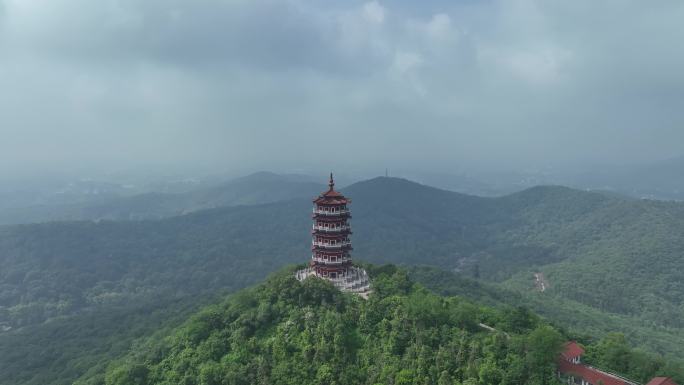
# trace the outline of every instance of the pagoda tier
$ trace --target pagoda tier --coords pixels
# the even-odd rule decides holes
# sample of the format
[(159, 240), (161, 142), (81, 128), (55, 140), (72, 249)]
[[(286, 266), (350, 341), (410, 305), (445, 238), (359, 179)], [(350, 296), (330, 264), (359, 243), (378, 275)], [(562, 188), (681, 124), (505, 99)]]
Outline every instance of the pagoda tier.
[(320, 219), (316, 218), (312, 226), (312, 234), (317, 234), (315, 233), (331, 235), (332, 234), (343, 234), (348, 235), (352, 233), (350, 225), (346, 221), (325, 219)]
[(370, 285), (366, 272), (362, 269), (353, 266), (350, 253), (353, 249), (350, 237), (352, 233), (348, 220), (352, 217), (348, 205), (352, 202), (334, 189), (334, 181), (331, 173), (329, 184), (329, 189), (313, 200), (312, 229), (312, 254), (308, 269), (297, 272), (297, 278), (302, 280), (312, 275), (329, 280), (338, 287), (343, 290), (367, 294), (370, 290)]

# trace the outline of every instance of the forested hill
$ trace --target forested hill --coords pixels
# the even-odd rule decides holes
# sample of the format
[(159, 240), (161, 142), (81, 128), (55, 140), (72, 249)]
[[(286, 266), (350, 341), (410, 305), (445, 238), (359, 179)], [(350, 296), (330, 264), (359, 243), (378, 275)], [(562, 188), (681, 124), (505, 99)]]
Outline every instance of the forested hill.
[[(566, 311), (545, 312), (557, 321), (582, 326), (578, 319), (589, 322), (599, 334), (618, 329), (629, 333), (632, 340), (653, 351), (684, 355), (684, 284), (684, 204), (631, 200), (557, 187), (539, 187), (501, 198), (481, 198), (443, 191), (396, 178), (379, 178), (349, 186), (344, 192), (352, 198), (354, 256), (369, 262), (435, 265), (500, 284), (527, 297), (541, 298), (546, 306), (557, 304)], [(62, 360), (52, 368), (65, 371), (64, 379), (84, 370), (78, 350), (61, 350), (57, 346), (35, 355), (39, 335), (60, 325), (100, 322), (98, 330), (106, 339), (115, 331), (118, 344), (128, 340), (125, 326), (97, 321), (114, 309), (126, 320), (141, 328), (146, 325), (136, 315), (169, 299), (187, 304), (223, 290), (233, 290), (256, 282), (285, 264), (304, 262), (309, 258), (310, 200), (300, 199), (285, 202), (207, 210), (162, 220), (131, 222), (66, 222), (0, 227), (0, 330), (12, 329), (0, 334), (0, 372), (16, 374), (16, 383), (28, 384), (35, 367), (21, 366), (28, 362)], [(535, 293), (533, 272), (544, 272), (549, 285), (545, 293)], [(28, 342), (17, 349), (13, 337), (21, 333)], [(74, 345), (79, 345), (79, 335), (65, 333)], [(97, 354), (107, 353), (102, 341)], [(68, 344), (64, 341), (54, 341), (60, 347)]]
[[(515, 314), (477, 306), (461, 298), (441, 298), (413, 284), (401, 272), (373, 274), (375, 291), (367, 301), (350, 294), (343, 294), (326, 281), (312, 278), (301, 283), (295, 280), (291, 272), (285, 272), (252, 289), (238, 293), (223, 303), (205, 309), (167, 337), (152, 339), (132, 350), (130, 354), (109, 369), (105, 377), (106, 385), (200, 384), (204, 385), (305, 384), (398, 384), (551, 384), (555, 377), (555, 362), (564, 340), (561, 334), (531, 314), (521, 317)], [(493, 332), (479, 326), (482, 321), (498, 329)]]
[[(406, 272), (391, 265), (366, 266), (373, 282), (374, 291), (366, 301), (353, 294), (340, 292), (326, 281), (313, 278), (300, 282), (294, 279), (292, 268), (279, 272), (260, 285), (237, 293), (221, 303), (205, 308), (180, 327), (140, 343), (125, 356), (108, 367), (107, 374), (82, 378), (77, 384), (132, 385), (180, 384), (195, 385), (303, 384), (398, 384), (531, 385), (556, 383), (556, 362), (563, 343), (568, 337), (532, 313), (522, 308), (490, 308), (457, 296), (436, 296), (410, 280)], [(620, 335), (611, 335), (601, 341), (586, 344), (585, 361), (644, 382), (657, 375), (671, 376), (678, 381), (684, 380), (684, 369), (630, 349)]]

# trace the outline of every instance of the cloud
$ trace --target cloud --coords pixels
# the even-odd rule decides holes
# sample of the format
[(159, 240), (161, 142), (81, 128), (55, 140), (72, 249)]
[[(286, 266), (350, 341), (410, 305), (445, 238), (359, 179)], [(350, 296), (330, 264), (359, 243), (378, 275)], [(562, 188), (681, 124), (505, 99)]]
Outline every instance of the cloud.
[(646, 158), (665, 157), (682, 152), (684, 113), (679, 107), (684, 97), (684, 53), (678, 49), (684, 6), (678, 2), (602, 4), (584, 0), (562, 3), (527, 0), (475, 2), (424, 1), (323, 3), (306, 0), (203, 0), (192, 2), (177, 0), (5, 0), (0, 2), (0, 157), (0, 174), (15, 169), (11, 164), (50, 168), (88, 164), (102, 168), (135, 166), (140, 163), (191, 164), (246, 168), (297, 167), (330, 158), (330, 133), (341, 134), (345, 152), (355, 156), (334, 156), (340, 163), (369, 164), (376, 162), (451, 167), (467, 162), (533, 163), (585, 161), (618, 161), (639, 156)]
[(451, 25), (451, 19), (448, 14), (440, 13), (433, 15), (430, 21), (426, 24), (426, 28), (427, 34), (431, 37), (435, 39), (444, 39), (453, 36)]
[(372, 1), (363, 5), (362, 10), (363, 8), (363, 15), (366, 20), (372, 23), (377, 24), (383, 24), (385, 17), (385, 8), (380, 5), (377, 1)]
[(400, 74), (403, 74), (410, 71), (419, 66), (423, 63), (423, 59), (421, 55), (415, 53), (409, 52), (397, 52), (392, 66), (393, 70)]
[[(490, 51), (482, 57), (485, 60), (497, 60), (504, 70), (510, 71), (511, 75), (519, 79), (532, 85), (550, 85), (562, 81), (565, 69), (570, 68), (573, 53), (560, 47), (534, 47), (536, 48), (522, 49), (511, 52), (507, 52), (503, 49), (493, 52)], [(493, 55), (491, 57), (486, 57), (487, 54)]]

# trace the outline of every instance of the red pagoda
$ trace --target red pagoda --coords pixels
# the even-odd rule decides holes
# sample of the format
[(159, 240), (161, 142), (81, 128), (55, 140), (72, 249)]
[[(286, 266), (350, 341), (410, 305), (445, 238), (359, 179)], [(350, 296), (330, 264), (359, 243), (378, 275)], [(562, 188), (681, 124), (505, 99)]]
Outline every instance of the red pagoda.
[(329, 280), (337, 287), (344, 291), (366, 294), (370, 291), (370, 284), (367, 274), (363, 269), (353, 266), (351, 256), (352, 246), (350, 238), (352, 232), (348, 221), (351, 217), (349, 206), (351, 200), (335, 190), (333, 176), (331, 172), (329, 183), (329, 189), (313, 200), (312, 256), (308, 268), (297, 272), (296, 276), (300, 280), (313, 276)]

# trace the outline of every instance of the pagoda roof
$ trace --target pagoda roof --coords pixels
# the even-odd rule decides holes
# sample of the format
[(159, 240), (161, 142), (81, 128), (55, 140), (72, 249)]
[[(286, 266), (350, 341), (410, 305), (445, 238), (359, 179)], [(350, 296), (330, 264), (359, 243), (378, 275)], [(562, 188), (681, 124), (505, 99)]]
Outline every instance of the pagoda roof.
[(321, 216), (317, 216), (314, 214), (316, 221), (326, 222), (333, 223), (346, 223), (349, 217), (341, 216), (327, 216), (323, 215)]
[(332, 189), (330, 189), (322, 194), (321, 196), (323, 197), (330, 198), (344, 198), (343, 194), (340, 193)]
[(321, 237), (334, 239), (341, 238), (346, 238), (348, 235), (347, 231), (341, 231), (339, 232), (332, 232), (334, 233), (328, 232), (313, 232), (316, 236), (320, 236)]
[(329, 185), (328, 183), (329, 189), (326, 191), (321, 193), (320, 196), (313, 200), (315, 203), (330, 204), (334, 205), (337, 204), (346, 204), (352, 201), (344, 197), (344, 195), (334, 189), (335, 182), (334, 184), (333, 174), (331, 172), (330, 176)]
[(350, 202), (350, 200), (345, 198), (344, 197), (340, 195), (341, 198), (332, 198), (326, 197), (322, 195), (314, 200), (314, 202), (318, 203), (335, 205), (336, 204), (345, 204)]

